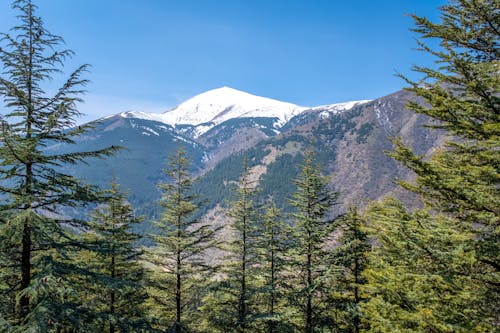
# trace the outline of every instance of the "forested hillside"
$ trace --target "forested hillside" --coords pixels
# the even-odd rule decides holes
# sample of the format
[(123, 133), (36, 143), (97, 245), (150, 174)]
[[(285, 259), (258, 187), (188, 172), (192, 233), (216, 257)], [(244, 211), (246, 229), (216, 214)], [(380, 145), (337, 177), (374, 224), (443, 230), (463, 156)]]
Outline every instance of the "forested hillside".
[[(412, 15), (420, 49), (436, 59), (437, 67), (414, 67), (422, 79), (415, 81), (401, 76), (406, 90), (375, 100), (308, 108), (260, 98), (225, 88), (217, 92), (264, 102), (267, 116), (257, 117), (259, 106), (247, 111), (244, 104), (227, 107), (207, 103), (217, 111), (209, 122), (195, 112), (196, 125), (169, 125), (164, 114), (153, 119), (150, 114), (124, 113), (79, 126), (77, 105), (83, 97), (88, 65), (78, 67), (61, 81), (59, 76), (73, 52), (66, 49), (62, 38), (48, 31), (33, 0), (14, 0), (18, 25), (0, 38), (0, 95), (2, 99), (0, 144), (0, 332), (215, 332), (499, 332), (499, 213), (500, 3), (496, 0), (452, 0), (441, 8), (438, 21)], [(173, 110), (181, 115), (183, 110), (193, 99)], [(53, 82), (63, 82), (59, 89), (47, 88)]]

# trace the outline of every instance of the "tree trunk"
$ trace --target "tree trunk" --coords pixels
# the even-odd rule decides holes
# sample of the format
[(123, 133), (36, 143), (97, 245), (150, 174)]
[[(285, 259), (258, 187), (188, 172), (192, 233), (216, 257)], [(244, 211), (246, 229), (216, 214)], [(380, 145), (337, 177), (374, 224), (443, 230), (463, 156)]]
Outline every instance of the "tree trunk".
[(307, 255), (307, 292), (306, 313), (306, 333), (312, 333), (313, 328), (312, 321), (313, 323), (312, 316), (312, 287), (313, 283), (312, 279), (311, 262), (311, 255), (309, 252)]
[(181, 267), (181, 262), (180, 253), (178, 250), (177, 255), (177, 270), (176, 277), (177, 281), (176, 290), (176, 316), (175, 331), (176, 333), (180, 333), (181, 331), (181, 275), (180, 271)]
[(359, 320), (358, 309), (360, 300), (359, 297), (358, 285), (359, 277), (359, 271), (357, 254), (357, 252), (355, 256), (354, 267), (354, 277), (355, 281), (354, 292), (354, 301), (356, 309), (356, 312), (354, 316), (353, 321), (355, 333), (359, 333), (360, 319)]
[[(269, 314), (271, 317), (271, 319), (274, 315), (275, 297), (276, 292), (275, 279), (275, 251), (274, 244), (275, 242), (274, 231), (275, 230), (271, 229), (271, 294)], [(268, 333), (274, 333), (274, 322), (272, 319), (269, 323)]]
[[(27, 217), (24, 222), (23, 229), (22, 245), (21, 268), (21, 290), (24, 290), (28, 288), (31, 282), (31, 250), (32, 246), (31, 235), (31, 228), (30, 223)], [(23, 295), (20, 300), (20, 314), (21, 320), (25, 318), (29, 310), (29, 298), (27, 295)]]
[[(110, 296), (110, 314), (113, 315), (114, 315), (115, 307), (115, 294), (114, 290), (112, 290)], [(116, 275), (115, 268), (115, 256), (113, 255), (111, 259), (111, 275), (113, 279), (114, 279)], [(110, 321), (109, 329), (109, 333), (115, 333), (115, 327), (112, 321)]]
[[(31, 282), (31, 252), (32, 246), (31, 221), (27, 217), (23, 224), (22, 244), (21, 265), (21, 290), (24, 290), (28, 288)], [(26, 139), (31, 139), (32, 133), (32, 120), (33, 106), (32, 85), (33, 57), (34, 53), (33, 44), (33, 31), (32, 14), (30, 9), (29, 16), (29, 58), (27, 82), (27, 108), (26, 131)], [(25, 181), (26, 179), (25, 189), (26, 195), (31, 196), (32, 189), (33, 175), (31, 157), (29, 154), (26, 162), (26, 166)], [(29, 311), (30, 300), (28, 295), (23, 295), (20, 300), (20, 315), (22, 321)], [(31, 203), (27, 203), (24, 208), (26, 210), (31, 208)], [(31, 197), (29, 199), (31, 202)]]
[(246, 216), (243, 216), (243, 226), (242, 245), (243, 249), (242, 258), (242, 264), (241, 268), (242, 272), (240, 297), (239, 304), (239, 313), (240, 331), (241, 333), (245, 332), (246, 326), (246, 311), (247, 313), (246, 304), (246, 268), (247, 246), (246, 241), (247, 243), (246, 227), (247, 229), (246, 222)]
[[(312, 308), (312, 288), (313, 284), (312, 271), (312, 236), (311, 231), (309, 226), (307, 229), (308, 244), (307, 245), (307, 287), (306, 316), (306, 333), (312, 333), (313, 329)], [(312, 215), (310, 205), (309, 203), (308, 208), (308, 217)]]

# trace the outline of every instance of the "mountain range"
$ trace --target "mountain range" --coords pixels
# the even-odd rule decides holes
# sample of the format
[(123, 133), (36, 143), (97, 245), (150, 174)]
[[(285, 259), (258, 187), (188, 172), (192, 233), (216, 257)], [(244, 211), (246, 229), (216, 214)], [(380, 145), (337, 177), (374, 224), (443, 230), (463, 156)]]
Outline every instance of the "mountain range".
[[(391, 138), (399, 137), (419, 154), (427, 155), (443, 143), (444, 134), (427, 128), (429, 119), (405, 109), (408, 101), (414, 98), (409, 92), (401, 91), (370, 101), (366, 100), (311, 107), (305, 107), (253, 95), (226, 86), (200, 94), (161, 114), (156, 114), (133, 111), (107, 116), (92, 123), (93, 129), (77, 139), (77, 150), (91, 150), (113, 145), (126, 147), (114, 156), (103, 160), (91, 160), (88, 164), (66, 170), (92, 183), (106, 187), (112, 178), (116, 179), (128, 193), (129, 199), (139, 213), (154, 219), (158, 214), (157, 200), (160, 196), (157, 184), (167, 180), (161, 170), (166, 167), (167, 157), (182, 144), (192, 161), (192, 172), (197, 179), (195, 191), (204, 203), (203, 215), (213, 219), (231, 197), (236, 182), (241, 172), (244, 158), (248, 160), (252, 177), (260, 184), (259, 200), (271, 196), (283, 209), (288, 210), (288, 198), (295, 188), (291, 181), (297, 175), (303, 152), (310, 146), (314, 148), (333, 189), (339, 192), (338, 204), (333, 211), (340, 212), (353, 205), (364, 207), (368, 202), (389, 194), (411, 201), (411, 196), (398, 188), (395, 180), (412, 178), (411, 174), (385, 154), (392, 148)], [(47, 148), (58, 151), (76, 149), (68, 146), (52, 146)]]

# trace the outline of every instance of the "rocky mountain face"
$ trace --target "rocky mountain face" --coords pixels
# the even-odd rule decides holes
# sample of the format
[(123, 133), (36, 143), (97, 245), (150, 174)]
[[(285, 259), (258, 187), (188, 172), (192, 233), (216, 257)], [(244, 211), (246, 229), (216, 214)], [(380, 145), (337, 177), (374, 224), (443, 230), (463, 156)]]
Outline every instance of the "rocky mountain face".
[[(115, 177), (129, 193), (130, 200), (140, 213), (153, 218), (157, 213), (156, 201), (160, 195), (156, 184), (165, 180), (162, 170), (166, 165), (167, 156), (181, 145), (185, 147), (193, 163), (193, 174), (199, 178), (195, 190), (207, 204), (204, 212), (209, 216), (214, 216), (213, 208), (222, 206), (229, 198), (240, 173), (244, 156), (248, 160), (252, 175), (262, 188), (258, 199), (265, 200), (269, 195), (286, 210), (289, 194), (295, 189), (291, 181), (297, 174), (303, 151), (312, 145), (316, 149), (318, 158), (331, 182), (332, 187), (340, 193), (339, 204), (335, 209), (338, 213), (351, 205), (364, 206), (371, 200), (375, 200), (386, 194), (391, 194), (411, 200), (409, 196), (397, 188), (394, 180), (411, 178), (410, 173), (384, 154), (392, 148), (391, 137), (400, 137), (420, 154), (428, 154), (443, 141), (443, 134), (424, 128), (429, 119), (408, 111), (405, 106), (412, 95), (402, 91), (371, 101), (359, 101), (307, 108), (252, 95), (225, 87), (201, 94), (162, 114), (150, 114), (138, 112), (127, 112), (103, 118), (94, 124), (95, 128), (78, 140), (78, 150), (94, 149), (112, 145), (127, 147), (115, 156), (104, 160), (93, 160), (88, 164), (67, 171), (104, 187)], [(54, 146), (47, 149), (65, 150), (75, 148)]]

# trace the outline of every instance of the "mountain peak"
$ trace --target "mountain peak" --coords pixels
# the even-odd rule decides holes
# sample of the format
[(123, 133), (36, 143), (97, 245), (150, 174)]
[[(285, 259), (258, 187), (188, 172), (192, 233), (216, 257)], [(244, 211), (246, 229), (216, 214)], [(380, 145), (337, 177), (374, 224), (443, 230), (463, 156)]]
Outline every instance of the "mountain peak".
[[(161, 114), (154, 114), (138, 112), (129, 112), (120, 114), (123, 117), (140, 118), (162, 122), (175, 127), (177, 125), (190, 125), (196, 127), (195, 136), (199, 136), (219, 124), (230, 119), (239, 118), (255, 118), (260, 117), (277, 119), (274, 123), (275, 128), (281, 127), (293, 117), (311, 108), (303, 107), (293, 104), (255, 95), (226, 86), (214, 89), (199, 94), (187, 100), (176, 107), (168, 111)], [(339, 111), (347, 109), (360, 102), (352, 102), (332, 105), (321, 109), (333, 111)]]
[(245, 117), (268, 117), (279, 118), (280, 121), (286, 121), (291, 117), (307, 109), (293, 104), (275, 100), (250, 94), (230, 87), (225, 86), (220, 88), (207, 91), (193, 97), (171, 110), (166, 112), (162, 115), (171, 125), (184, 124), (195, 125), (208, 124), (206, 123), (218, 124), (229, 119)]
[(198, 106), (198, 108), (204, 107), (206, 109), (207, 107), (212, 108), (216, 105), (222, 107), (228, 107), (234, 105), (240, 105), (251, 101), (253, 105), (258, 100), (262, 103), (262, 99), (271, 100), (266, 98), (253, 95), (227, 86), (225, 86), (215, 89), (209, 90), (194, 96), (173, 109), (164, 113), (167, 114), (175, 110), (180, 109), (184, 110), (193, 106)]

